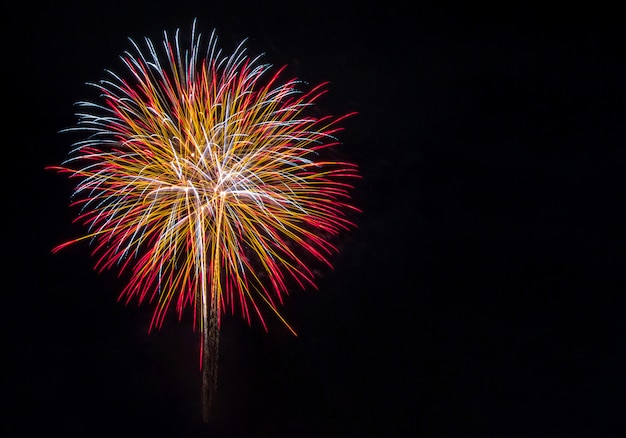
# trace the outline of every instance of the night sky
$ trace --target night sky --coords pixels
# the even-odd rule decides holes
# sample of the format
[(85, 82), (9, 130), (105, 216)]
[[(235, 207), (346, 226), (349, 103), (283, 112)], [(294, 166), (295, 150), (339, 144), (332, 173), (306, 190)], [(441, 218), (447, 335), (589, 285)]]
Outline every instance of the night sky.
[[(618, 437), (624, 432), (626, 401), (626, 218), (624, 214), (626, 84), (625, 31), (616, 11), (520, 6), (495, 8), (411, 7), (411, 2), (386, 1), (374, 6), (345, 5), (341, 2), (200, 1), (56, 2), (35, 6), (19, 1), (13, 15), (5, 15), (3, 69), (5, 175), (3, 317), (4, 404), (2, 425), (13, 432), (2, 436), (361, 437)], [(86, 83), (103, 79), (105, 69), (123, 71), (118, 55), (131, 48), (127, 37), (161, 39), (163, 30), (188, 32), (195, 17), (205, 36), (215, 28), (226, 52), (247, 37), (249, 51), (278, 66), (288, 63), (290, 72), (314, 85), (328, 80), (330, 93), (321, 101), (322, 110), (334, 114), (359, 112), (345, 123), (340, 153), (359, 165), (362, 176), (353, 197), (363, 213), (357, 217), (358, 229), (344, 235), (332, 270), (321, 270), (318, 290), (294, 290), (282, 311), (300, 335), (296, 338), (269, 316), (269, 334), (258, 323), (250, 327), (237, 315), (223, 317), (217, 402), (210, 425), (203, 425), (200, 411), (199, 335), (192, 331), (190, 314), (179, 324), (173, 316), (158, 333), (146, 334), (153, 309), (115, 301), (126, 281), (114, 272), (95, 273), (88, 245), (79, 244), (52, 256), (52, 247), (81, 234), (69, 205), (72, 183), (43, 167), (61, 163), (75, 138), (58, 132), (76, 123), (74, 102), (94, 97)]]

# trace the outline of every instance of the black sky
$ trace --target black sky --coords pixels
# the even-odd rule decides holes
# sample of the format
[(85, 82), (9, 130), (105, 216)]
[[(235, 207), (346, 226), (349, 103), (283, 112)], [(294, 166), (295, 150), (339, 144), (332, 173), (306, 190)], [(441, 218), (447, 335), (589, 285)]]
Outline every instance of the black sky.
[[(341, 436), (618, 437), (624, 430), (626, 376), (626, 228), (624, 198), (626, 88), (625, 35), (617, 11), (566, 7), (427, 7), (392, 1), (373, 6), (345, 5), (341, 2), (84, 2), (72, 1), (57, 5), (18, 4), (7, 22), (3, 61), (6, 159), (4, 312), (5, 358), (12, 366), (5, 373), (5, 422), (15, 436), (132, 436), (317, 437)], [(43, 167), (61, 162), (73, 139), (57, 132), (75, 123), (73, 102), (92, 97), (84, 83), (101, 79), (105, 69), (121, 70), (118, 55), (130, 48), (127, 37), (160, 39), (163, 30), (189, 29), (194, 18), (205, 35), (215, 28), (227, 51), (247, 36), (249, 49), (311, 83), (331, 82), (324, 109), (334, 113), (357, 111), (341, 136), (341, 152), (359, 164), (363, 178), (354, 197), (363, 210), (357, 230), (346, 235), (333, 271), (324, 272), (317, 291), (293, 291), (284, 310), (301, 336), (294, 338), (277, 323), (267, 335), (257, 324), (250, 328), (238, 317), (225, 317), (222, 329), (219, 387), (214, 421), (207, 427), (201, 423), (197, 339), (188, 321), (168, 323), (160, 332), (146, 335), (152, 310), (115, 302), (125, 283), (112, 273), (94, 274), (88, 247), (79, 245), (52, 256), (51, 247), (79, 234), (68, 205), (72, 184)]]

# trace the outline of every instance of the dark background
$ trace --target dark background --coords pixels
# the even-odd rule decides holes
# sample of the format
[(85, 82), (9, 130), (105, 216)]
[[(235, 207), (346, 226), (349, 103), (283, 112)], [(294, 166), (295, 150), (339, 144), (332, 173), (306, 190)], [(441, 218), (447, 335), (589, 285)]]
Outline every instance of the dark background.
[[(430, 7), (390, 1), (371, 6), (338, 2), (97, 2), (73, 1), (36, 6), (23, 1), (3, 17), (3, 146), (5, 153), (3, 324), (5, 353), (3, 426), (14, 436), (131, 436), (315, 437), (342, 436), (617, 437), (624, 433), (626, 338), (624, 180), (626, 99), (623, 25), (617, 12), (594, 7), (500, 6)], [(102, 79), (105, 68), (122, 71), (118, 56), (130, 47), (126, 37), (160, 39), (163, 30), (188, 32), (194, 17), (205, 36), (215, 27), (227, 52), (247, 36), (249, 50), (314, 84), (331, 81), (323, 110), (333, 113), (360, 112), (346, 123), (340, 150), (360, 166), (362, 177), (354, 197), (361, 210), (357, 230), (346, 235), (334, 269), (321, 276), (318, 291), (293, 291), (283, 311), (300, 335), (296, 339), (277, 323), (267, 332), (236, 317), (225, 316), (222, 329), (218, 399), (210, 426), (201, 424), (198, 340), (188, 319), (178, 324), (174, 318), (158, 333), (146, 334), (152, 309), (115, 302), (125, 282), (113, 273), (95, 274), (87, 245), (77, 245), (53, 256), (50, 248), (81, 233), (68, 206), (72, 186), (65, 178), (43, 169), (64, 159), (73, 139), (57, 132), (75, 123), (73, 102), (93, 97), (85, 82)]]

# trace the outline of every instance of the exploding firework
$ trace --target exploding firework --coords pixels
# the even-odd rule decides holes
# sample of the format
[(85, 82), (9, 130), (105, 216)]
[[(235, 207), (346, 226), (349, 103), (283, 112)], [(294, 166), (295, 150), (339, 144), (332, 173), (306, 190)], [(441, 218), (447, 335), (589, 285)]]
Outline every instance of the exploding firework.
[(348, 213), (355, 209), (350, 202), (351, 180), (359, 176), (355, 164), (322, 159), (324, 150), (337, 144), (335, 136), (344, 117), (313, 116), (310, 109), (325, 91), (325, 83), (304, 93), (298, 80), (281, 81), (285, 67), (271, 73), (273, 66), (247, 56), (243, 41), (229, 57), (221, 54), (214, 31), (205, 45), (193, 26), (189, 48), (181, 48), (178, 30), (172, 39), (165, 32), (162, 48), (146, 38), (144, 47), (132, 41), (133, 51), (122, 54), (127, 76), (108, 72), (110, 78), (93, 85), (100, 91), (100, 103), (79, 102), (78, 124), (69, 130), (86, 134), (84, 140), (77, 142), (64, 164), (53, 168), (77, 180), (72, 203), (81, 207), (76, 220), (87, 226), (86, 234), (56, 247), (54, 252), (81, 240), (91, 241), (98, 271), (112, 268), (129, 273), (129, 281), (120, 296), (123, 300), (151, 301), (155, 306), (150, 328), (159, 327), (171, 307), (181, 316), (185, 308), (193, 308), (194, 326), (200, 326), (205, 421), (216, 389), (219, 320), (224, 311), (239, 312), (248, 322), (255, 316), (265, 326), (264, 313), (270, 311), (293, 331), (277, 310), (292, 284), (314, 287), (314, 275), (309, 263), (314, 259), (330, 266), (330, 258), (336, 251), (332, 238), (353, 226)]

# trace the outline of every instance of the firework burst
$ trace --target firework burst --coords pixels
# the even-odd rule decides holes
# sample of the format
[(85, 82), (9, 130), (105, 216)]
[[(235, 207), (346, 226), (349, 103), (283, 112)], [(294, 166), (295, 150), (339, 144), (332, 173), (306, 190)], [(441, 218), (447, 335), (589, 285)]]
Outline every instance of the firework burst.
[(159, 327), (171, 307), (181, 316), (185, 308), (193, 308), (194, 326), (200, 326), (205, 420), (208, 415), (216, 384), (219, 320), (224, 311), (239, 312), (249, 322), (254, 315), (265, 327), (264, 312), (271, 311), (293, 332), (278, 310), (291, 284), (314, 286), (314, 276), (307, 260), (314, 259), (330, 266), (330, 258), (336, 251), (331, 238), (354, 225), (349, 221), (351, 180), (359, 176), (355, 164), (323, 160), (320, 151), (338, 144), (335, 138), (342, 117), (313, 117), (310, 108), (325, 91), (324, 84), (302, 93), (297, 79), (281, 81), (284, 67), (270, 74), (273, 66), (247, 56), (242, 42), (229, 57), (220, 52), (214, 32), (205, 45), (193, 27), (188, 48), (181, 48), (178, 30), (172, 39), (165, 32), (162, 48), (145, 39), (144, 47), (132, 42), (133, 51), (122, 54), (127, 76), (108, 72), (110, 78), (93, 85), (100, 91), (101, 103), (79, 102), (78, 125), (70, 130), (88, 134), (84, 140), (77, 142), (64, 164), (53, 168), (77, 180), (72, 203), (81, 207), (77, 220), (89, 229), (83, 236), (58, 246), (55, 251), (82, 240), (91, 241), (98, 271), (112, 268), (129, 273), (129, 281), (119, 297), (127, 301), (133, 298), (154, 303), (155, 308), (150, 328)]

